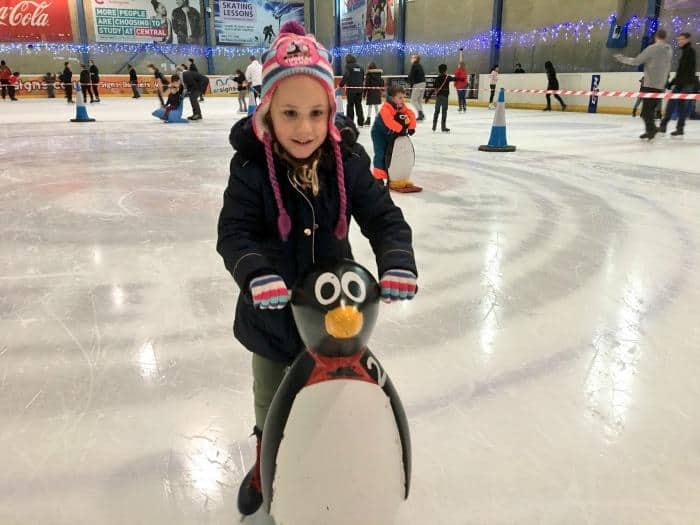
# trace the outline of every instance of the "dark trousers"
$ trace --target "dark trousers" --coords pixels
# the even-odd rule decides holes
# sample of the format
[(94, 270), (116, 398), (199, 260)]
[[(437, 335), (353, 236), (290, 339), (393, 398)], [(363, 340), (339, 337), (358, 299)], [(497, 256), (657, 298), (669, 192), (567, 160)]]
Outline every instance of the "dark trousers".
[(467, 109), (466, 99), (467, 95), (467, 90), (466, 88), (464, 89), (460, 89), (456, 92), (458, 93), (459, 108), (465, 110)]
[[(670, 99), (668, 102), (665, 115), (661, 123), (661, 127), (666, 127), (673, 115), (674, 111), (678, 110), (678, 116), (677, 129), (681, 131), (684, 129), (685, 124), (689, 111), (691, 101), (687, 100), (678, 100)], [(673, 93), (692, 93), (695, 91), (693, 85), (689, 85), (685, 86), (674, 86)]]
[(436, 97), (434, 117), (433, 118), (433, 130), (435, 130), (437, 126), (437, 123), (440, 111), (442, 111), (441, 125), (441, 129), (444, 130), (446, 129), (446, 124), (448, 104), (448, 95), (437, 95)]
[(136, 98), (140, 98), (141, 95), (140, 94), (138, 88), (138, 83), (134, 81), (132, 83), (131, 81), (131, 86), (133, 93), (133, 97)]
[(3, 99), (5, 99), (7, 95), (7, 89), (9, 84), (9, 80), (0, 80), (1, 87), (0, 90), (2, 98)]
[(252, 93), (256, 104), (257, 104), (261, 96), (262, 85), (256, 85), (252, 87)]
[(157, 92), (158, 96), (161, 106), (165, 106), (165, 101), (162, 94), (162, 89), (164, 88), (158, 88)]
[(91, 80), (92, 83), (91, 88), (92, 86), (92, 91), (96, 99), (98, 100), (100, 99), (98, 90), (99, 82), (95, 80)]
[(197, 116), (201, 117), (201, 109), (199, 103), (199, 98), (201, 94), (199, 91), (189, 91), (189, 98), (192, 108), (193, 112), (193, 116)]
[(10, 99), (14, 100), (15, 99), (16, 87), (13, 85), (8, 85), (8, 92)]
[(360, 126), (364, 126), (364, 115), (362, 103), (362, 92), (347, 91), (347, 116), (351, 121), (354, 120), (355, 112), (357, 112), (357, 121)]
[[(656, 133), (655, 117), (659, 99), (647, 98), (643, 99), (641, 116), (645, 124), (646, 133), (653, 135)], [(646, 87), (642, 87), (640, 91), (644, 93), (662, 93), (661, 89)]]
[(91, 103), (94, 99), (94, 98), (92, 90), (92, 86), (89, 84), (81, 84), (81, 89), (83, 93), (83, 98), (84, 102), (87, 102), (87, 96), (89, 95)]
[(489, 103), (491, 104), (493, 103), (496, 90), (496, 85), (492, 85), (494, 84), (490, 85), (490, 98)]
[(53, 83), (47, 83), (47, 90), (48, 98), (55, 98), (55, 87)]
[(68, 102), (72, 102), (72, 98), (73, 88), (72, 83), (66, 83), (68, 84), (64, 84), (65, 96)]
[[(560, 95), (556, 94), (554, 96), (561, 105), (563, 107), (566, 105)], [(547, 104), (547, 108), (551, 108), (551, 95), (547, 93), (546, 98)]]

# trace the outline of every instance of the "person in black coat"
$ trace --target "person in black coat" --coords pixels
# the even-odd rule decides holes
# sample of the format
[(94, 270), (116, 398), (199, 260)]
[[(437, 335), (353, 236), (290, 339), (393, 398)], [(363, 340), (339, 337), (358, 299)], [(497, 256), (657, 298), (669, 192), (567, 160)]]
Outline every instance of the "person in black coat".
[[(672, 88), (674, 93), (693, 93), (696, 89), (697, 82), (696, 71), (696, 56), (690, 33), (685, 32), (680, 34), (677, 39), (681, 53), (679, 63), (675, 77), (669, 84), (669, 88)], [(675, 136), (683, 135), (685, 124), (689, 111), (689, 105), (690, 101), (671, 99), (668, 103), (665, 115), (659, 126), (659, 132), (665, 133), (669, 122), (676, 110), (678, 111), (678, 118), (676, 131), (671, 134)]]
[(416, 109), (418, 113), (417, 120), (421, 121), (425, 119), (423, 111), (423, 97), (425, 93), (427, 84), (424, 70), (421, 64), (421, 59), (420, 55), (415, 54), (411, 56), (412, 65), (407, 80), (408, 83), (411, 88), (411, 95), (410, 99), (411, 103)]
[(127, 66), (129, 71), (129, 79), (133, 94), (132, 98), (136, 99), (141, 97), (138, 87), (138, 77), (136, 72), (132, 65), (128, 64)]
[(64, 69), (61, 75), (60, 80), (62, 84), (64, 90), (67, 103), (73, 103), (72, 94), (73, 91), (72, 78), (73, 73), (70, 67), (70, 64), (67, 60), (64, 64)]
[(364, 70), (357, 62), (356, 58), (349, 53), (346, 57), (346, 65), (344, 74), (339, 85), (341, 87), (346, 87), (347, 107), (347, 116), (353, 121), (357, 111), (358, 126), (362, 127), (365, 122), (363, 112), (362, 100), (364, 89)]
[(161, 106), (165, 106), (166, 104), (163, 95), (168, 93), (169, 82), (163, 74), (156, 65), (151, 63), (147, 67), (154, 76), (155, 81), (156, 85), (156, 89), (159, 99)]
[(435, 109), (434, 113), (432, 131), (436, 131), (437, 124), (440, 113), (442, 110), (441, 127), (441, 131), (447, 133), (451, 131), (446, 125), (448, 104), (450, 88), (449, 87), (449, 83), (454, 81), (454, 77), (447, 74), (447, 64), (440, 64), (438, 69), (439, 73), (434, 82), (436, 98)]
[(204, 101), (204, 95), (209, 87), (210, 83), (210, 80), (208, 76), (201, 74), (200, 73), (201, 78), (200, 91), (199, 101)]
[(197, 67), (194, 59), (193, 58), (189, 58), (188, 60), (189, 64), (188, 69), (191, 71), (198, 72), (198, 68)]
[(191, 71), (183, 64), (177, 69), (179, 69), (183, 85), (189, 96), (189, 98), (192, 108), (193, 114), (187, 118), (190, 120), (201, 120), (202, 118), (201, 109), (199, 103), (199, 99), (201, 92), (201, 87), (203, 82), (202, 77), (198, 72)]
[(382, 77), (383, 73), (382, 69), (377, 68), (375, 62), (371, 62), (368, 66), (365, 78), (365, 94), (368, 114), (364, 124), (367, 126), (371, 124), (372, 113), (376, 117), (379, 113), (379, 107), (382, 103), (382, 94), (385, 83)]
[(89, 68), (91, 87), (95, 97), (95, 102), (100, 102), (100, 98), (98, 89), (100, 80), (99, 71), (98, 67), (97, 67), (92, 59), (89, 62), (90, 67)]
[[(548, 81), (547, 90), (559, 90), (559, 83), (556, 75), (556, 71), (551, 61), (547, 61), (545, 64), (545, 70), (547, 75)], [(547, 105), (542, 111), (551, 111), (551, 95), (547, 93), (546, 97)], [(559, 95), (555, 93), (554, 97), (558, 100), (561, 105), (561, 110), (565, 111), (567, 106)]]
[[(285, 160), (275, 153), (274, 159), (281, 196), (293, 226), (287, 241), (281, 239), (278, 229), (278, 207), (268, 173), (265, 149), (253, 132), (251, 117), (247, 117), (234, 124), (229, 139), (236, 152), (230, 164), (230, 175), (219, 220), (217, 250), (241, 290), (236, 309), (234, 333), (247, 349), (267, 359), (288, 365), (304, 347), (302, 343), (289, 308), (261, 312), (255, 308), (250, 292), (251, 281), (260, 275), (276, 274), (291, 286), (312, 267), (315, 259), (353, 258), (347, 235), (339, 240), (334, 233), (339, 206), (334, 157), (328, 142), (324, 145), (318, 169), (320, 187), (325, 188), (315, 197), (303, 196), (284, 175), (288, 168)], [(417, 275), (412, 246), (412, 233), (399, 208), (395, 206), (388, 191), (377, 184), (370, 172), (368, 155), (345, 130), (344, 144), (341, 148), (347, 197), (346, 219), (354, 218), (373, 247), (379, 275), (397, 267)]]
[(91, 86), (91, 79), (89, 70), (87, 64), (81, 64), (81, 68), (79, 80), (80, 80), (80, 86), (82, 91), (83, 99), (84, 103), (87, 103), (87, 97), (89, 93), (90, 99), (90, 103), (94, 103), (94, 98)]
[(176, 0), (177, 7), (172, 12), (172, 22), (173, 30), (177, 37), (177, 44), (190, 44), (197, 45), (201, 44), (202, 36), (202, 21), (200, 13), (194, 8), (189, 6), (189, 0)]

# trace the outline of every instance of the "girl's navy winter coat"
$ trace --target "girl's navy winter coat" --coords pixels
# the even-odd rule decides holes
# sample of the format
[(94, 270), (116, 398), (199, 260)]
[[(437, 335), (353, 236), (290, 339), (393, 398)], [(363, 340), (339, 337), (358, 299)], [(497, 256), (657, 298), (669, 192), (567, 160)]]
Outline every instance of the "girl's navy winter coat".
[[(255, 277), (267, 274), (281, 275), (290, 290), (315, 262), (322, 259), (353, 258), (348, 238), (340, 240), (333, 235), (339, 212), (339, 200), (334, 159), (328, 144), (324, 145), (324, 152), (318, 169), (320, 190), (316, 198), (292, 186), (289, 169), (284, 161), (275, 157), (275, 168), (285, 206), (292, 220), (292, 230), (287, 241), (282, 240), (277, 228), (278, 211), (269, 179), (263, 146), (254, 135), (250, 117), (235, 124), (231, 131), (230, 141), (236, 152), (230, 164), (230, 175), (219, 220), (217, 249), (241, 291), (237, 304), (234, 325), (234, 335), (247, 349), (269, 359), (290, 363), (303, 348), (289, 307), (282, 310), (255, 310), (250, 296), (249, 283)], [(400, 210), (392, 201), (388, 191), (376, 183), (370, 171), (369, 159), (358, 144), (349, 147), (344, 143), (343, 150), (348, 222), (352, 215), (374, 250), (379, 275), (390, 269), (404, 269), (417, 273), (412, 246), (412, 233)]]

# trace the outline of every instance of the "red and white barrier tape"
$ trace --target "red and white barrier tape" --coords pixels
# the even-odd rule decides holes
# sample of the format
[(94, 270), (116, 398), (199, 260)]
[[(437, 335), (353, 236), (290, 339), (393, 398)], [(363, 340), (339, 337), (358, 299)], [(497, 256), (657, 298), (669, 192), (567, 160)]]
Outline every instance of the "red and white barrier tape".
[(688, 100), (700, 100), (700, 93), (663, 93), (626, 91), (613, 91), (571, 90), (555, 90), (515, 89), (505, 89), (506, 92), (511, 93), (545, 94), (556, 95), (587, 96), (629, 98), (667, 99)]

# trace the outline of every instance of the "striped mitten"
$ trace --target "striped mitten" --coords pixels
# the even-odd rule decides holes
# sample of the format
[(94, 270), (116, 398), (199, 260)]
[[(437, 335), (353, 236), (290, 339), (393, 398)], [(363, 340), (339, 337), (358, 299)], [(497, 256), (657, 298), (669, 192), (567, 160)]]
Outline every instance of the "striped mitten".
[(389, 302), (400, 300), (410, 300), (414, 298), (417, 292), (417, 279), (416, 275), (409, 271), (396, 269), (386, 271), (380, 279), (381, 295), (382, 300)]
[(283, 308), (287, 305), (289, 298), (289, 293), (286, 285), (282, 278), (278, 275), (263, 275), (252, 280), (250, 284), (251, 293), (255, 307), (261, 309), (270, 309), (274, 310)]

